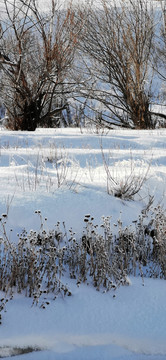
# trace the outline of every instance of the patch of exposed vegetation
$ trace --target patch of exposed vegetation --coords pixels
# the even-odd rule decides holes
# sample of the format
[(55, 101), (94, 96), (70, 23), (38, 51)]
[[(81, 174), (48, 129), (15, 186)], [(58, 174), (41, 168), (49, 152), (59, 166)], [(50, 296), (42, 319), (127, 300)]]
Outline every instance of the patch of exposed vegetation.
[(6, 214), (3, 214), (0, 220), (2, 236), (0, 239), (0, 290), (4, 292), (4, 297), (0, 299), (0, 313), (5, 309), (8, 299), (12, 299), (15, 293), (22, 293), (29, 297), (32, 297), (32, 304), (38, 305), (44, 309), (50, 304), (48, 297), (54, 300), (59, 296), (71, 296), (72, 294), (68, 286), (64, 283), (66, 276), (76, 280), (77, 287), (83, 282), (93, 286), (99, 291), (106, 292), (110, 290), (114, 290), (121, 285), (129, 284), (128, 279), (128, 275), (141, 275), (142, 279), (146, 277), (162, 278), (166, 280), (166, 217), (164, 209), (159, 206), (151, 210), (151, 217), (147, 219), (147, 215), (141, 214), (138, 220), (130, 226), (124, 227), (120, 219), (111, 227), (111, 217), (103, 217), (102, 222), (100, 226), (94, 224), (94, 219), (90, 214), (86, 214), (84, 220), (85, 226), (81, 238), (78, 238), (71, 228), (67, 233), (64, 222), (62, 225), (58, 222), (53, 230), (47, 231), (44, 228), (44, 222), (40, 210), (36, 211), (41, 220), (41, 228), (40, 232), (32, 231), (28, 233), (24, 230), (21, 235), (18, 235), (18, 242), (16, 243), (10, 241), (7, 235), (6, 228)]

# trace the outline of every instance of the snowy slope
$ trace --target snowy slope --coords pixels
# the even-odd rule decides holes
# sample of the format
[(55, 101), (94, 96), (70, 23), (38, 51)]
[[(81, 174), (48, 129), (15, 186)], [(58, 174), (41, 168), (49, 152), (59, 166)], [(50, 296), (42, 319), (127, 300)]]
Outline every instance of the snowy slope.
[[(65, 223), (67, 231), (72, 227), (78, 237), (83, 233), (85, 214), (89, 213), (94, 216), (95, 223), (99, 225), (102, 216), (112, 216), (112, 225), (120, 216), (124, 226), (132, 223), (146, 206), (150, 195), (154, 196), (154, 205), (159, 203), (165, 207), (166, 203), (165, 193), (166, 177), (166, 130), (144, 131), (117, 130), (101, 133), (96, 133), (95, 129), (38, 129), (34, 133), (22, 132), (11, 132), (1, 129), (0, 134), (0, 214), (9, 213), (6, 226), (11, 241), (17, 241), (17, 235), (24, 227), (29, 233), (29, 229), (40, 230), (40, 220), (34, 211), (40, 208), (43, 218), (47, 217), (45, 224), (46, 229), (52, 229), (57, 222)], [(145, 279), (143, 284), (141, 278), (130, 278), (131, 284), (114, 291), (104, 294), (84, 284), (77, 287), (74, 280), (70, 280), (67, 275), (63, 282), (67, 282), (72, 292), (72, 297), (59, 298), (49, 304), (45, 310), (32, 305), (32, 299), (16, 294), (13, 300), (9, 301), (6, 308), (7, 312), (2, 314), (2, 325), (0, 325), (0, 357), (4, 358), (18, 352), (18, 348), (42, 350), (22, 355), (16, 356), (15, 359), (95, 360), (100, 359), (136, 360), (157, 360), (166, 359), (166, 314), (165, 309), (166, 287), (164, 280), (154, 279)], [(101, 145), (111, 172), (117, 180), (129, 174), (132, 164), (139, 175), (151, 163), (147, 180), (143, 185), (140, 193), (135, 196), (134, 201), (127, 201), (116, 198), (107, 194), (107, 175), (103, 165), (101, 150)]]
[[(72, 226), (76, 232), (82, 231), (84, 215), (88, 213), (94, 216), (96, 223), (100, 222), (102, 216), (112, 215), (112, 222), (116, 221), (121, 211), (122, 221), (126, 224), (130, 221), (135, 220), (148, 201), (149, 194), (155, 197), (155, 202), (165, 204), (165, 181), (166, 177), (165, 158), (166, 131), (164, 129), (153, 131), (111, 131), (104, 135), (85, 130), (81, 133), (80, 129), (59, 129), (55, 130), (39, 129), (34, 133), (22, 132), (9, 132), (2, 130), (0, 134), (0, 143), (1, 149), (0, 156), (1, 176), (0, 187), (0, 210), (1, 214), (9, 210), (8, 226), (12, 228), (16, 226), (19, 231), (26, 227), (28, 231), (32, 228), (38, 229), (41, 224), (34, 213), (37, 209), (41, 210), (43, 217), (48, 217), (48, 226), (52, 228), (57, 221), (65, 221), (67, 230)], [(148, 175), (148, 181), (144, 184), (141, 194), (136, 196), (134, 202), (123, 201), (107, 195), (107, 175), (103, 163), (101, 151), (101, 144), (111, 172), (116, 180), (130, 174), (131, 166), (135, 167), (135, 172), (139, 174), (143, 173), (151, 163)]]

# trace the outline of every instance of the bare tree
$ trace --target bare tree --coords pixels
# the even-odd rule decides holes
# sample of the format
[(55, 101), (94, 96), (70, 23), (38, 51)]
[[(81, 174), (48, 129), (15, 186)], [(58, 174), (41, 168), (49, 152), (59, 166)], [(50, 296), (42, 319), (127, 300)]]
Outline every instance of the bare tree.
[(87, 76), (87, 84), (89, 84), (89, 95), (83, 85), (80, 89), (82, 96), (86, 93), (89, 98), (98, 102), (104, 106), (100, 112), (100, 119), (105, 120), (109, 123), (128, 127), (132, 126), (141, 129), (151, 128), (153, 126), (149, 104), (152, 93), (151, 88), (153, 76), (153, 71), (150, 62), (152, 44), (154, 33), (154, 18), (153, 9), (150, 3), (146, 0), (128, 0), (127, 2), (119, 0), (117, 6), (115, 1), (100, 0), (98, 8), (91, 7), (83, 10), (86, 20), (86, 30), (84, 27), (83, 40), (81, 43), (81, 49), (88, 58), (85, 68)]
[(6, 15), (1, 22), (1, 36), (0, 43), (1, 51), (0, 56), (1, 78), (2, 89), (1, 90), (1, 96), (7, 112), (7, 125), (10, 129), (21, 130), (34, 130), (38, 125), (43, 126), (52, 126), (53, 121), (58, 127), (59, 119), (66, 121), (62, 114), (66, 107), (69, 115), (67, 99), (71, 90), (71, 85), (68, 80), (68, 73), (73, 61), (77, 40), (79, 26), (75, 26), (74, 14), (71, 5), (66, 9), (62, 11), (56, 0), (52, 0), (50, 10), (45, 13), (39, 10), (36, 0), (19, 0), (11, 2), (8, 0), (3, 0), (5, 5)]
[(157, 72), (160, 78), (164, 81), (166, 81), (166, 0), (162, 0), (160, 1), (161, 9), (158, 21), (160, 25), (158, 27), (158, 33), (156, 34), (156, 38), (154, 52), (154, 57), (155, 69)]
[(155, 77), (157, 77), (158, 87), (158, 92), (156, 93), (156, 97), (154, 100), (155, 109), (152, 112), (152, 114), (155, 118), (157, 122), (161, 126), (166, 127), (166, 114), (164, 110), (166, 103), (166, 47), (166, 0), (160, 0), (157, 2), (156, 17), (156, 29), (153, 48), (152, 65), (155, 73)]

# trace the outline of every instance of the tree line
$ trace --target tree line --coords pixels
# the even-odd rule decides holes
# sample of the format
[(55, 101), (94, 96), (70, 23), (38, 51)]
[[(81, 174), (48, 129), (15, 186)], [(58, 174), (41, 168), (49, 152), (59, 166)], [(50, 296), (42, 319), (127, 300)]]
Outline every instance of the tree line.
[(0, 6), (4, 6), (0, 21), (0, 97), (6, 113), (6, 126), (13, 130), (34, 130), (39, 126), (46, 127), (79, 125), (81, 121), (88, 121), (109, 127), (117, 126), (140, 129), (155, 128), (157, 120), (164, 127), (166, 122), (166, 115), (155, 110), (152, 104), (160, 99), (164, 101), (166, 77), (166, 0), (156, 1), (141, 0), (115, 1), (99, 0), (96, 5), (90, 1), (77, 5), (71, 2), (64, 8), (57, 0), (48, 1), (48, 9), (42, 10), (37, 0), (1, 0)]

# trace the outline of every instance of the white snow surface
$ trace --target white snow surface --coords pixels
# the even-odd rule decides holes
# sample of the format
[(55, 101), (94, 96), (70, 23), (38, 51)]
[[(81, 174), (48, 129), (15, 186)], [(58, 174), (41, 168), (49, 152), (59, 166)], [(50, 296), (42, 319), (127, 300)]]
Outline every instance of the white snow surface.
[[(25, 228), (28, 232), (32, 229), (39, 231), (40, 227), (39, 217), (35, 214), (35, 210), (40, 210), (43, 217), (48, 219), (44, 222), (45, 229), (53, 229), (57, 221), (65, 222), (67, 231), (72, 227), (79, 238), (85, 225), (83, 220), (86, 214), (92, 214), (95, 224), (101, 224), (101, 216), (112, 216), (111, 223), (116, 222), (121, 217), (123, 225), (131, 225), (148, 203), (149, 195), (154, 196), (154, 205), (160, 203), (165, 209), (166, 201), (165, 195), (166, 175), (166, 129), (140, 131), (132, 130), (115, 130), (98, 132), (94, 129), (38, 129), (34, 132), (17, 132), (7, 131), (2, 128), (0, 132), (0, 214), (8, 213), (6, 228), (11, 241), (17, 241), (17, 234)], [(154, 279), (145, 279), (130, 277), (130, 286), (124, 286), (115, 291), (111, 291), (107, 293), (98, 292), (89, 285), (83, 284), (78, 288), (75, 281), (68, 278), (66, 273), (64, 281), (71, 288), (72, 296), (60, 297), (54, 301), (50, 300), (50, 304), (45, 310), (32, 305), (32, 299), (15, 293), (14, 299), (7, 304), (7, 312), (3, 313), (2, 322), (0, 326), (0, 358), (10, 358), (15, 348), (25, 348), (29, 347), (40, 350), (21, 355), (16, 355), (14, 359), (73, 360), (162, 360), (166, 359), (166, 280)], [(122, 181), (131, 171), (131, 167), (138, 177), (145, 172), (150, 163), (147, 181), (143, 185), (140, 193), (136, 195), (133, 201), (127, 201), (116, 198), (107, 193), (107, 175), (103, 165), (101, 150), (101, 145), (110, 170), (114, 178)], [(5, 297), (1, 291), (0, 298)]]
[(92, 359), (102, 359), (106, 360), (111, 359), (122, 359), (157, 360), (166, 358), (166, 323), (165, 306), (166, 288), (164, 280), (159, 280), (145, 279), (145, 284), (143, 287), (140, 278), (132, 278), (132, 284), (128, 287), (123, 287), (116, 291), (116, 296), (114, 299), (112, 293), (103, 294), (98, 292), (84, 284), (78, 289), (74, 284), (70, 284), (73, 291), (72, 297), (67, 297), (63, 299), (58, 299), (54, 302), (50, 304), (46, 310), (42, 310), (38, 307), (31, 307), (31, 300), (18, 296), (8, 304), (8, 308), (4, 318), (3, 324), (0, 329), (0, 347), (6, 347), (9, 353), (11, 348), (18, 346), (23, 348), (29, 346), (40, 347), (42, 351), (16, 356), (15, 359), (56, 359), (60, 360), (77, 359), (85, 360)]

